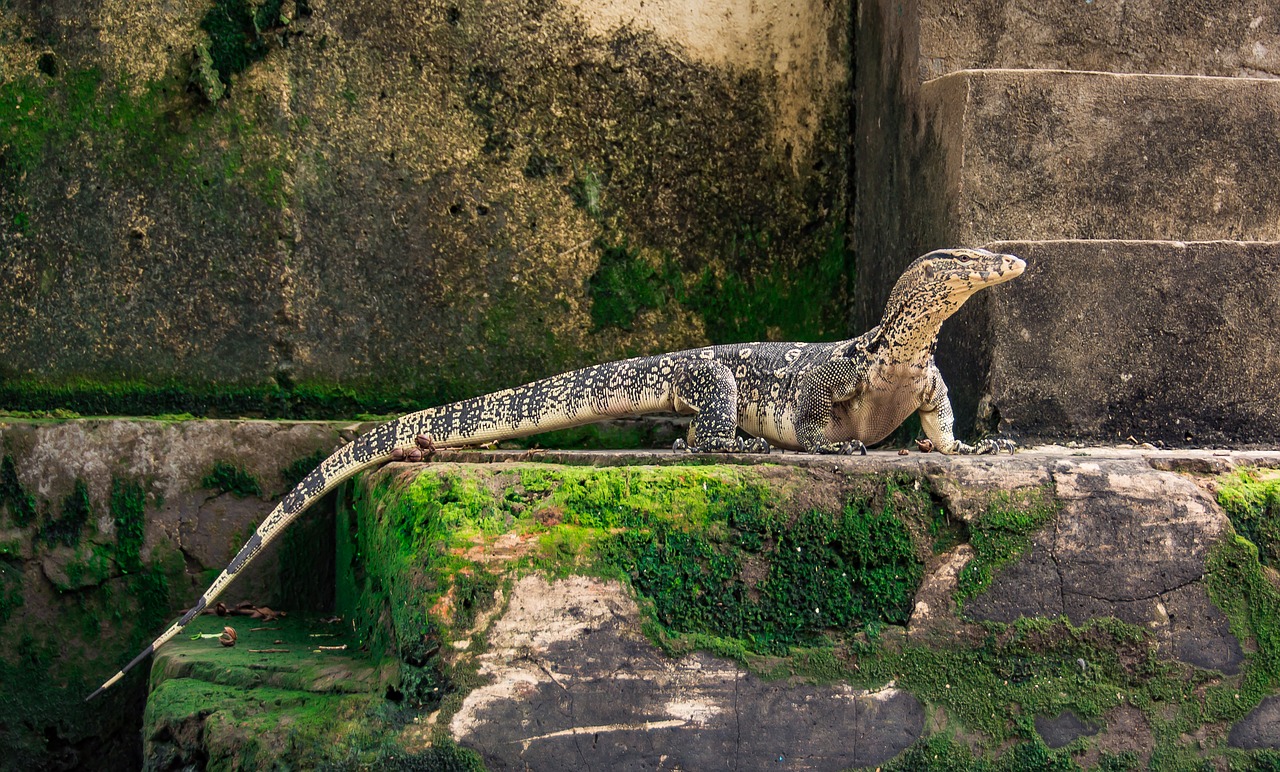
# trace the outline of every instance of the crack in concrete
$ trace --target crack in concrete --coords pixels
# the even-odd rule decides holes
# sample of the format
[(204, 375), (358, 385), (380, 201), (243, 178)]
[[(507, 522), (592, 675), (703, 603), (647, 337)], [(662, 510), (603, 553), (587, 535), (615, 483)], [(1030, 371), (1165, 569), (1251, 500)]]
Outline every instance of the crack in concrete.
[[(1051, 545), (1047, 548), (1047, 552), (1054, 566), (1058, 581), (1059, 608), (1057, 613), (1066, 614), (1065, 591), (1065, 580), (1056, 550), (1060, 536), (1061, 512), (1060, 509), (1053, 515), (1054, 535)], [(1056, 471), (1052, 466), (1048, 470), (1049, 480), (1054, 492), (1053, 497), (1057, 498), (1058, 483)]]
[(1159, 599), (1163, 599), (1164, 595), (1180, 590), (1199, 582), (1205, 577), (1202, 573), (1181, 584), (1143, 596), (1128, 598), (1110, 598), (1073, 590), (1069, 591), (1063, 590), (1075, 596), (1088, 598), (1107, 603), (1125, 603), (1138, 602)]

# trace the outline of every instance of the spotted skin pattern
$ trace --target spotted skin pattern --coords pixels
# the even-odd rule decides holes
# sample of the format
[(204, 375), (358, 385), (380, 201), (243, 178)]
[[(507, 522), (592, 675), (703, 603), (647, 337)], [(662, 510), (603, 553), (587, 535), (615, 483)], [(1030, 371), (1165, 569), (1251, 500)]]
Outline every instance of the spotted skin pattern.
[[(321, 496), (356, 473), (419, 449), (470, 446), (610, 419), (660, 412), (692, 415), (688, 439), (677, 445), (701, 452), (768, 452), (770, 446), (816, 453), (852, 453), (884, 439), (912, 413), (917, 411), (932, 449), (945, 453), (992, 453), (1012, 446), (988, 440), (973, 447), (955, 439), (948, 393), (933, 358), (939, 327), (977, 290), (1015, 278), (1026, 268), (1021, 258), (974, 249), (932, 251), (911, 264), (895, 286), (880, 325), (852, 340), (824, 343), (752, 343), (712, 346), (591, 366), (507, 390), (409, 414), (380, 425), (335, 452), (305, 478), (271, 512), (221, 574), (186, 613), (88, 699), (114, 684), (128, 671), (182, 631), (266, 545)], [(755, 438), (745, 443), (737, 437), (738, 428)]]

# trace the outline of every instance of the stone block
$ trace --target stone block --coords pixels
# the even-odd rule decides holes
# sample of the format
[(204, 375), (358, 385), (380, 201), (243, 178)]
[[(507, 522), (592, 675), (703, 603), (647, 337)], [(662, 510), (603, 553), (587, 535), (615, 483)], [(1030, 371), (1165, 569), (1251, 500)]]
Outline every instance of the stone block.
[(1028, 439), (1137, 440), (1184, 444), (1274, 444), (1280, 436), (1280, 346), (1280, 244), (1231, 242), (1031, 241), (998, 243), (990, 247), (1027, 258), (1028, 271), (1015, 281), (976, 297), (945, 326), (937, 355), (966, 432), (974, 425), (1004, 430)]
[(1227, 0), (1215, 3), (1186, 3), (1116, 0), (991, 0), (919, 0), (920, 69), (927, 79), (962, 69), (1065, 69), (1119, 72), (1268, 77), (1280, 72), (1280, 19), (1269, 0)]
[(998, 240), (1091, 239), (1280, 240), (1280, 180), (1256, 172), (1280, 164), (1280, 144), (1275, 143), (1275, 127), (1280, 117), (1280, 83), (1276, 80), (1161, 76), (1052, 71), (962, 71), (923, 84), (920, 97), (941, 139), (943, 232), (956, 245)]
[(874, 230), (861, 226), (854, 320), (860, 330), (877, 323), (892, 285), (909, 261), (931, 249), (1006, 240), (1024, 241), (1070, 239), (1221, 240), (1280, 240), (1280, 181), (1255, 171), (1280, 164), (1280, 145), (1273, 140), (1280, 117), (1280, 80), (1022, 70), (961, 71), (930, 81), (903, 95), (910, 116), (882, 129), (900, 140), (893, 147), (894, 169), (860, 181), (860, 208), (883, 198), (895, 214), (888, 222), (860, 215)]

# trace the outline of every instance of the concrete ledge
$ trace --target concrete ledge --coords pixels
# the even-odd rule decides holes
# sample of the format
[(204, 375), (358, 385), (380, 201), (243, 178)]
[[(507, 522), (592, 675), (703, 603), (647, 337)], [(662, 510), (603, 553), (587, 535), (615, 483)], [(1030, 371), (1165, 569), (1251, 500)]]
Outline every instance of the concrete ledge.
[(1117, 442), (1128, 438), (1182, 444), (1253, 444), (1273, 446), (1280, 441), (1280, 345), (1280, 244), (1231, 242), (1025, 241), (991, 245), (1028, 259), (1027, 273), (1016, 281), (975, 298), (944, 329), (937, 358), (963, 419), (976, 415), (978, 424), (1029, 438)]

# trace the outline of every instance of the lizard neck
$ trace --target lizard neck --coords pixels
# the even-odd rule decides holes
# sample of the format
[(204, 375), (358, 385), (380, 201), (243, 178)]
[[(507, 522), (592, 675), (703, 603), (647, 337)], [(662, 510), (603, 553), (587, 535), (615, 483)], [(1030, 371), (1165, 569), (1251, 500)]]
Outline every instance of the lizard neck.
[(947, 296), (934, 297), (925, 302), (890, 303), (881, 322), (875, 354), (883, 364), (924, 367), (932, 360), (937, 343), (937, 339), (943, 322), (958, 310), (968, 297)]

